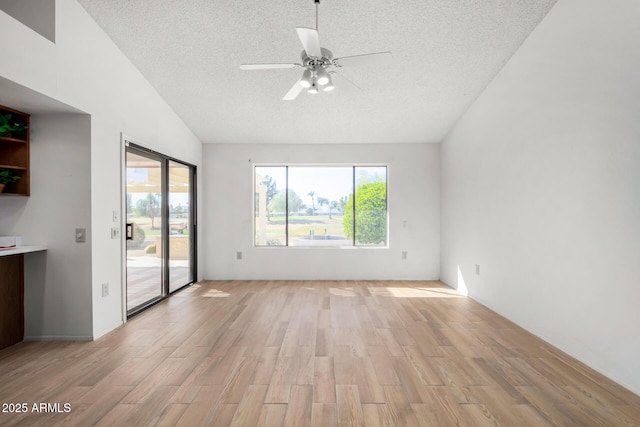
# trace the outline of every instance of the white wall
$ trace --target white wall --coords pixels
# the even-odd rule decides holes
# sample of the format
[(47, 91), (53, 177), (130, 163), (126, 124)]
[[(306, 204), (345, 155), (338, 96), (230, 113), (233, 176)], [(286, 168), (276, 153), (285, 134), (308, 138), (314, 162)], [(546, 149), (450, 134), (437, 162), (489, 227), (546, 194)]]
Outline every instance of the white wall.
[[(204, 278), (211, 279), (437, 279), (439, 275), (439, 203), (439, 144), (364, 144), (348, 145), (330, 144), (322, 145), (226, 144), (205, 144), (203, 152), (204, 176), (200, 192), (205, 194), (204, 217), (200, 224), (204, 229), (203, 241), (206, 257), (202, 265)], [(257, 163), (292, 164), (345, 164), (380, 163), (388, 165), (389, 249), (350, 248), (346, 249), (274, 248), (253, 248), (253, 165)], [(236, 251), (243, 251), (243, 260), (236, 260)], [(408, 251), (408, 258), (402, 261), (401, 252)], [(407, 228), (402, 227), (402, 221), (407, 221)]]
[[(122, 212), (121, 155), (120, 136), (121, 132), (158, 151), (199, 166), (201, 153), (201, 143), (137, 70), (117, 48), (75, 0), (56, 0), (56, 44), (52, 43), (0, 11), (0, 40), (21, 40), (6, 46), (0, 66), (0, 76), (91, 115), (91, 254), (93, 335), (97, 338), (122, 323), (122, 249), (120, 241), (110, 239), (113, 209)], [(102, 282), (110, 282), (110, 296), (103, 298), (100, 291)], [(61, 310), (57, 313), (61, 316), (65, 313)]]
[(21, 235), (25, 244), (33, 243), (47, 246), (47, 253), (25, 254), (25, 339), (72, 339), (79, 340), (92, 338), (91, 271), (91, 241), (76, 243), (74, 237), (75, 228), (87, 228), (90, 236), (91, 207), (90, 202), (91, 175), (90, 166), (90, 117), (85, 115), (34, 115), (31, 119), (31, 197), (5, 197), (0, 202), (0, 235)]
[[(461, 285), (458, 269), (472, 297), (639, 394), (640, 392), (640, 341), (637, 333), (640, 293), (640, 121), (638, 117), (640, 93), (640, 7), (637, 1), (560, 0), (445, 140), (442, 147), (442, 279), (451, 285)], [(475, 275), (475, 263), (480, 265), (480, 275)]]

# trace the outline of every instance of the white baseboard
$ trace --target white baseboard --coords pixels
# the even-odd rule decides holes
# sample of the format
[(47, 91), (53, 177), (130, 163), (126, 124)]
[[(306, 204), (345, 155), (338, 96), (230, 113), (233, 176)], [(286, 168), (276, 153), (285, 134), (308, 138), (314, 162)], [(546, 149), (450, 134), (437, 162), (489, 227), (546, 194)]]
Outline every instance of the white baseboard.
[(96, 333), (94, 333), (93, 340), (96, 340), (114, 330), (124, 324), (123, 320), (118, 320), (120, 321), (115, 322), (111, 325), (103, 330)]

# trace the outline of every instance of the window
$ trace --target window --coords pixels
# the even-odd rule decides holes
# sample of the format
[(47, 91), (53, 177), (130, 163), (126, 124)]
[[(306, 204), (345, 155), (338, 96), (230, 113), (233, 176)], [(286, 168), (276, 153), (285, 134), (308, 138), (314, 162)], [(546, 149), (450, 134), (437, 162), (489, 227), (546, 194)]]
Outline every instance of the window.
[(254, 246), (340, 247), (364, 246), (369, 247), (387, 246), (387, 166), (254, 166), (254, 220), (255, 225)]

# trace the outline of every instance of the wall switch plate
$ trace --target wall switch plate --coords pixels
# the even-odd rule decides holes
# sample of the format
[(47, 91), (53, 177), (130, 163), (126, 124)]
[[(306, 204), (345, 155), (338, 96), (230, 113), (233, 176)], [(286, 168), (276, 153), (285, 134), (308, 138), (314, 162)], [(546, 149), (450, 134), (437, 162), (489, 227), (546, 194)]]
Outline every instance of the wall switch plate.
[(120, 236), (120, 231), (119, 227), (112, 227), (111, 230), (111, 239), (118, 239)]
[(105, 297), (109, 295), (109, 283), (107, 282), (103, 283), (102, 284), (102, 297)]
[(119, 220), (119, 214), (117, 210), (113, 210), (112, 213), (112, 221), (114, 222), (118, 222)]
[(477, 264), (475, 266), (475, 271), (476, 275), (480, 275), (480, 266), (481, 265)]
[(402, 251), (402, 259), (405, 260), (406, 260), (408, 255), (407, 251)]
[(242, 252), (240, 251), (239, 250), (236, 254), (236, 259), (238, 260), (242, 260), (243, 256)]
[(84, 228), (76, 228), (75, 231), (75, 238), (77, 243), (82, 243), (86, 242), (86, 229)]

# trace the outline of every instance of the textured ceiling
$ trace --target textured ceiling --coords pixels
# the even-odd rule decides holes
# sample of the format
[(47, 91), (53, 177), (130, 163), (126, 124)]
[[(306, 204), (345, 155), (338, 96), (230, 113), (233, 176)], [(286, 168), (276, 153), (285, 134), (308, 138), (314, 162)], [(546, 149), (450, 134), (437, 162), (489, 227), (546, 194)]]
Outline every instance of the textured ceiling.
[(391, 59), (374, 66), (345, 66), (340, 72), (362, 89), (335, 78), (336, 91), (312, 95), (302, 92), (295, 101), (281, 101), (283, 96), (302, 74), (300, 69), (240, 71), (240, 63), (299, 62), (302, 47), (295, 31), (296, 26), (315, 27), (315, 6), (312, 0), (77, 0), (81, 4), (204, 143), (313, 143), (440, 142), (463, 113), (493, 78), (557, 0), (323, 0), (319, 7), (319, 31), (321, 45), (333, 51), (336, 57), (389, 50), (393, 52)]

